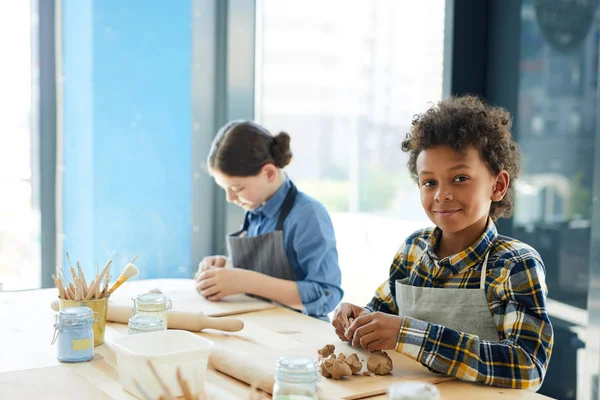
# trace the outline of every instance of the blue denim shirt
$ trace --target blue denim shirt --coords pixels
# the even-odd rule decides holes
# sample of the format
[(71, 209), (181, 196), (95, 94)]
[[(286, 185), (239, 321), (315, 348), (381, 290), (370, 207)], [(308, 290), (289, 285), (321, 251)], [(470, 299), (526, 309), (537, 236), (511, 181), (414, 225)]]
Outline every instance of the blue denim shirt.
[[(284, 236), (284, 246), (291, 266), (297, 278), (297, 286), (303, 305), (305, 314), (324, 319), (328, 313), (333, 311), (342, 298), (343, 294), (341, 287), (341, 272), (339, 266), (335, 235), (330, 217), (324, 206), (316, 200), (298, 190), (294, 205), (284, 222), (283, 230)], [(283, 202), (291, 186), (290, 180), (286, 178), (285, 182), (265, 204), (249, 212), (248, 218), (249, 222), (247, 235), (251, 237), (274, 231)]]

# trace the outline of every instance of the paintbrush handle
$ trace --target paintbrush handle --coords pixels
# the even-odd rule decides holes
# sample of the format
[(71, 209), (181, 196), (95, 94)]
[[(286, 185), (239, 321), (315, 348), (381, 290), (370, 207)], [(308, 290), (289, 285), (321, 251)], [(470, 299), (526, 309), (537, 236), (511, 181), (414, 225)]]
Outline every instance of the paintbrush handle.
[(120, 275), (118, 279), (117, 280), (108, 291), (108, 295), (110, 295), (128, 279), (123, 275)]

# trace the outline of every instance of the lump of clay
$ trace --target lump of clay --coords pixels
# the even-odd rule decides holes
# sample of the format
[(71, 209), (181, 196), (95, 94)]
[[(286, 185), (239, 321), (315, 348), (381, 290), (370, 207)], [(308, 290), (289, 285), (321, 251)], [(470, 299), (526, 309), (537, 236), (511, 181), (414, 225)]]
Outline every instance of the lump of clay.
[(320, 356), (325, 358), (334, 353), (335, 349), (335, 346), (331, 344), (326, 344), (322, 349), (318, 350), (318, 353)]
[(370, 371), (364, 371), (363, 374), (365, 376), (371, 376), (371, 375)]
[(334, 360), (330, 359), (325, 359), (327, 360), (323, 360), (320, 364), (321, 370), (321, 375), (326, 378), (330, 378), (331, 376), (331, 372), (330, 372), (333, 365)]
[(338, 357), (337, 355), (337, 360), (344, 362), (342, 361), (344, 361), (346, 357), (344, 353), (339, 353)]
[(361, 370), (363, 366), (356, 353), (354, 353), (348, 357), (346, 357), (344, 361), (350, 368), (352, 372), (352, 374), (356, 374)]
[(393, 364), (391, 359), (386, 352), (378, 351), (370, 354), (367, 360), (367, 369), (371, 372), (377, 375), (386, 375), (390, 373), (393, 368)]
[(352, 372), (349, 365), (344, 362), (337, 360), (333, 362), (333, 366), (331, 368), (331, 373), (332, 377), (334, 380), (338, 380), (345, 376), (351, 376)]

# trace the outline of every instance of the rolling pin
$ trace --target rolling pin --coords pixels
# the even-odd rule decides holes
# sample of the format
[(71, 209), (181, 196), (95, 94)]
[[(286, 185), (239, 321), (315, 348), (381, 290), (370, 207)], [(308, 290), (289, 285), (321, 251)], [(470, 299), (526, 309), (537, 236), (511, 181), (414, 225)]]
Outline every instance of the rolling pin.
[(249, 358), (229, 350), (219, 345), (215, 345), (211, 351), (209, 358), (209, 363), (211, 367), (219, 371), (244, 382), (251, 386), (272, 394), (274, 382), (275, 363), (270, 369), (261, 364), (251, 362)]
[[(198, 313), (182, 312), (170, 310), (166, 312), (167, 316), (168, 328), (199, 332), (205, 329), (214, 329), (223, 331), (234, 332), (242, 330), (244, 326), (243, 321), (233, 318), (217, 318), (209, 317), (200, 312)], [(107, 321), (127, 324), (130, 318), (133, 314), (131, 307), (125, 306), (114, 305), (109, 302), (107, 313)], [(59, 303), (55, 299), (51, 304), (51, 308), (55, 311), (59, 311)]]

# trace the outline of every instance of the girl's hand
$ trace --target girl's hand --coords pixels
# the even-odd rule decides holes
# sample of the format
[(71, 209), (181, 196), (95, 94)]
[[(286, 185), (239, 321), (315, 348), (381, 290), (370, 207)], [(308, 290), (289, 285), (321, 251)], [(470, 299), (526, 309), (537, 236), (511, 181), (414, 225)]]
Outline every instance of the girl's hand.
[(247, 270), (232, 268), (212, 268), (198, 273), (196, 279), (197, 280), (196, 287), (197, 291), (204, 297), (211, 301), (219, 301), (224, 297), (229, 295), (242, 293), (246, 292), (246, 288), (252, 276), (255, 272)]
[(353, 347), (360, 346), (371, 352), (379, 350), (395, 350), (400, 329), (403, 322), (403, 318), (399, 316), (380, 312), (375, 312), (364, 314), (355, 319), (346, 332), (346, 340), (351, 341)]
[(335, 329), (338, 336), (342, 341), (350, 341), (346, 338), (345, 333), (351, 324), (350, 318), (355, 319), (360, 316), (371, 312), (365, 308), (354, 305), (350, 303), (341, 303), (335, 311), (333, 317), (332, 324)]
[(199, 264), (198, 270), (194, 277), (197, 279), (201, 272), (217, 267), (218, 268), (224, 267), (227, 265), (228, 259), (227, 257), (220, 255), (210, 256), (204, 257), (202, 261)]

